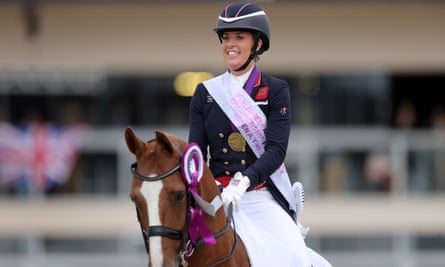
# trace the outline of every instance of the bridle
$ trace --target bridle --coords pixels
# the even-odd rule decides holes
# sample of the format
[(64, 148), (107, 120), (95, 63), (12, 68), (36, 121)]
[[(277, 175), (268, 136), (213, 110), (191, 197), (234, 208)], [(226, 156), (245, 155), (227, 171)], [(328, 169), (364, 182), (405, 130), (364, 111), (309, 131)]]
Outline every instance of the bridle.
[(133, 162), (135, 163), (131, 164), (131, 171), (133, 175), (137, 178), (142, 181), (151, 182), (162, 180), (173, 174), (175, 172), (181, 169), (181, 164), (179, 164), (172, 168), (166, 172), (162, 174), (155, 176), (145, 176), (141, 174), (140, 174), (136, 171), (137, 167), (137, 162)]
[[(161, 225), (152, 226), (148, 226), (148, 229), (143, 229), (142, 222), (140, 215), (139, 209), (136, 208), (138, 220), (140, 224), (145, 246), (146, 252), (149, 253), (149, 245), (148, 241), (151, 236), (158, 236), (167, 237), (172, 239), (181, 241), (181, 246), (180, 244), (181, 251), (185, 251), (187, 240), (187, 219), (185, 222), (184, 228), (181, 230), (172, 229), (172, 228)], [(147, 176), (140, 174), (137, 170), (137, 161), (130, 166), (131, 173), (138, 179), (144, 182), (151, 182), (163, 180), (177, 171), (181, 169), (181, 164), (179, 164), (162, 174), (155, 176)], [(191, 201), (190, 194), (187, 194), (187, 210), (189, 206)]]
[[(183, 229), (179, 230), (174, 229), (162, 225), (148, 226), (148, 229), (143, 229), (142, 223), (139, 210), (136, 208), (137, 215), (140, 225), (145, 247), (147, 254), (149, 253), (149, 238), (153, 236), (161, 236), (176, 240), (180, 240), (181, 242), (179, 249), (178, 255), (180, 259), (181, 266), (187, 266), (187, 259), (192, 255), (196, 248), (204, 244), (204, 240), (200, 239), (195, 242), (191, 241), (188, 234), (188, 224), (190, 213), (190, 208), (194, 203), (194, 199), (189, 189), (187, 191), (187, 205), (186, 209), (187, 214)], [(144, 182), (151, 182), (163, 180), (182, 168), (181, 163), (181, 159), (182, 155), (177, 147), (176, 148), (179, 154), (179, 163), (164, 173), (154, 176), (146, 176), (137, 172), (137, 162), (134, 162), (130, 167), (131, 173), (138, 179)], [(234, 230), (235, 241), (230, 255), (209, 266), (217, 266), (229, 260), (234, 256), (238, 243), (236, 233)], [(225, 228), (214, 235), (215, 239), (225, 234), (229, 229), (231, 222), (231, 216), (229, 216)], [(231, 214), (230, 210), (228, 214)]]

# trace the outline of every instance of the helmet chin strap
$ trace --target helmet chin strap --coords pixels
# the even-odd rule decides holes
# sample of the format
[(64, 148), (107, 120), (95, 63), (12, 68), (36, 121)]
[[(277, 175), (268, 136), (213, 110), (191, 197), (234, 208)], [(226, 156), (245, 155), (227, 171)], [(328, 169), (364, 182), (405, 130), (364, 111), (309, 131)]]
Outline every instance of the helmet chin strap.
[(254, 40), (255, 38), (254, 44), (252, 48), (249, 56), (247, 60), (242, 66), (237, 69), (233, 70), (234, 71), (241, 71), (247, 68), (250, 63), (257, 55), (257, 48), (259, 40), (259, 33), (255, 34), (254, 35)]
[(253, 48), (249, 56), (249, 57), (245, 63), (240, 67), (234, 70), (235, 71), (241, 71), (247, 68), (247, 67), (254, 58), (255, 58), (256, 54), (256, 50), (254, 49)]

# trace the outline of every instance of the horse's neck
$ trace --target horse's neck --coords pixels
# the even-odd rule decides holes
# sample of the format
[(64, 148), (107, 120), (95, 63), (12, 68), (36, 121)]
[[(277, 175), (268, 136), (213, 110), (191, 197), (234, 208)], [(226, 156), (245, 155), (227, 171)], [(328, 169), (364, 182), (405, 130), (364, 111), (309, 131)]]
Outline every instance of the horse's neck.
[[(220, 191), (216, 184), (215, 180), (208, 169), (205, 170), (203, 178), (200, 184), (199, 192), (202, 197), (208, 202), (212, 202), (214, 198), (220, 195)], [(227, 218), (224, 209), (222, 205), (217, 211), (215, 216), (208, 215), (206, 220), (210, 228), (214, 234), (221, 231), (226, 226), (227, 222)]]
[[(196, 267), (209, 266), (216, 263), (222, 259), (228, 257), (232, 252), (235, 246), (235, 238), (237, 238), (232, 228), (228, 226), (227, 231), (224, 230), (228, 222), (225, 213), (224, 209), (225, 208), (221, 207), (216, 214), (215, 217), (208, 215), (206, 220), (211, 231), (214, 235), (223, 231), (225, 231), (222, 235), (216, 238), (216, 244), (212, 245), (206, 245), (204, 244), (196, 248), (195, 252), (189, 260), (189, 267)], [(230, 262), (237, 261), (236, 257), (231, 257), (228, 261)]]
[[(234, 246), (235, 238), (235, 234), (232, 227), (228, 227), (226, 232), (225, 232), (220, 236), (216, 238), (216, 244), (208, 246), (207, 245), (203, 245), (196, 249), (195, 254), (190, 259), (190, 266), (208, 266), (210, 264), (214, 263), (230, 254)], [(231, 223), (228, 220), (223, 206), (221, 206), (215, 216), (207, 215), (206, 220), (208, 227), (214, 235), (224, 231), (228, 223)], [(203, 178), (200, 185), (202, 185), (201, 190), (202, 195), (208, 202), (212, 201), (215, 196), (219, 195), (220, 192), (212, 175)], [(206, 265), (201, 261), (205, 259), (208, 264)]]

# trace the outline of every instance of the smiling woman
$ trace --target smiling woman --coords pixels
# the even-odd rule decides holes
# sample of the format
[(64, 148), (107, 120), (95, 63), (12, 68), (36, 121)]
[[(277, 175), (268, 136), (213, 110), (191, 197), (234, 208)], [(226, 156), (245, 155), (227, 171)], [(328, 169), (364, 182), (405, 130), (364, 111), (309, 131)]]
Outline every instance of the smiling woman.
[[(245, 3), (228, 4), (220, 14), (214, 29), (221, 43), (222, 55), (228, 69), (225, 73), (198, 85), (190, 103), (190, 124), (189, 141), (198, 144), (205, 158), (209, 157), (209, 167), (216, 179), (225, 187), (222, 193), (222, 199), (227, 210), (233, 205), (236, 209), (233, 215), (237, 231), (246, 245), (252, 266), (296, 266), (300, 267), (317, 266), (331, 266), (323, 258), (306, 247), (296, 216), (302, 209), (302, 201), (297, 202), (301, 195), (300, 190), (295, 195), (284, 164), (291, 127), (290, 90), (287, 81), (262, 73), (256, 65), (260, 55), (269, 49), (270, 43), (269, 19), (264, 10), (255, 4)], [(270, 235), (267, 242), (261, 242), (259, 235), (263, 238)], [(274, 262), (270, 262), (269, 252), (273, 254)], [(280, 258), (279, 264), (275, 258)]]
[[(222, 50), (223, 56), (226, 63), (234, 75), (240, 75), (246, 72), (246, 67), (244, 67), (244, 64), (248, 64), (248, 66), (255, 63), (250, 61), (255, 58), (255, 61), (259, 59), (258, 55), (256, 55), (256, 51), (261, 48), (263, 43), (261, 39), (255, 40), (253, 33), (244, 31), (226, 31), (221, 34)], [(252, 52), (253, 47), (255, 47), (255, 52)]]

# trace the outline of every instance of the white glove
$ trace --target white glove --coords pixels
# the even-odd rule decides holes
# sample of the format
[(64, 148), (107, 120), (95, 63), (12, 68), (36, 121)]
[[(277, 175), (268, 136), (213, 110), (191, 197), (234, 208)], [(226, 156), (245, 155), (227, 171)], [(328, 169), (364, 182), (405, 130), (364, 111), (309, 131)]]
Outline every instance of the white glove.
[(224, 204), (225, 208), (228, 208), (231, 203), (233, 203), (237, 212), (239, 209), (240, 201), (242, 196), (243, 196), (247, 189), (250, 185), (250, 181), (248, 177), (243, 175), (241, 172), (237, 172), (233, 177), (230, 182), (228, 186), (224, 189), (221, 196)]

